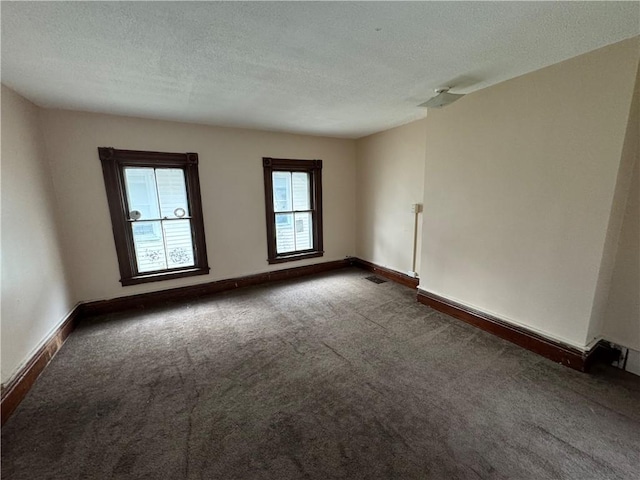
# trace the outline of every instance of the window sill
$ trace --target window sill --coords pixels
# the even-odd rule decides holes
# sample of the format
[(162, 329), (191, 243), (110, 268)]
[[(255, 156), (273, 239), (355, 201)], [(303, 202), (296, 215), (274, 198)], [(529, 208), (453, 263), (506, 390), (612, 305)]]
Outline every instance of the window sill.
[(274, 258), (269, 258), (268, 261), (269, 264), (276, 264), (294, 261), (306, 259), (311, 258), (322, 257), (324, 253), (323, 251), (311, 251), (313, 252), (296, 253), (288, 255), (281, 255)]
[(159, 272), (148, 274), (144, 274), (128, 278), (122, 278), (120, 281), (123, 286), (128, 286), (159, 281), (174, 279), (192, 276), (203, 275), (208, 274), (210, 270), (208, 266), (201, 268), (190, 268), (185, 270), (181, 270), (164, 272)]

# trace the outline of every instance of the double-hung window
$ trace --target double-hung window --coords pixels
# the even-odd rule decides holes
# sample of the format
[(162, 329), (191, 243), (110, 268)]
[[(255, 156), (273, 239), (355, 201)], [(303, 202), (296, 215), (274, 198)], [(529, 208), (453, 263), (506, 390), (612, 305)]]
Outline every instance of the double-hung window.
[(322, 160), (299, 160), (270, 158), (264, 157), (263, 161), (265, 192), (266, 220), (268, 243), (268, 262), (272, 264), (314, 257), (323, 256), (322, 223), (322, 183), (321, 178)]
[(198, 155), (194, 153), (166, 153), (98, 148), (102, 165), (122, 283), (128, 285), (209, 273), (207, 259), (198, 173)]

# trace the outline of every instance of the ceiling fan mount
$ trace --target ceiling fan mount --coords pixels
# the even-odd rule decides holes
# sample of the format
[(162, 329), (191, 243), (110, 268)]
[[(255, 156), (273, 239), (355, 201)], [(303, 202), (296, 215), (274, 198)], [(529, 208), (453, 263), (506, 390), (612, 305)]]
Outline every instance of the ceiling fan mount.
[(427, 101), (419, 105), (419, 107), (434, 108), (441, 108), (450, 104), (458, 100), (464, 96), (464, 94), (460, 94), (448, 93), (452, 87), (443, 87), (435, 90), (436, 95)]

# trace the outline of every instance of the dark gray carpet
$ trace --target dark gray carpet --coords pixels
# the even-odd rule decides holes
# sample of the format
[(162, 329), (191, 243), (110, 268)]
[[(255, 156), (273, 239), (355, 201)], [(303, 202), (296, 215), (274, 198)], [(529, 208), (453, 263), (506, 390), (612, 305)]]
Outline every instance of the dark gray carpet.
[(312, 278), (232, 292), (183, 305), (95, 319), (81, 325), (63, 347), (2, 431), (2, 479), (326, 479), (337, 478), (360, 479), (638, 479), (640, 471), (640, 378), (605, 366), (588, 375), (570, 370), (417, 303), (413, 290), (390, 282), (377, 285), (365, 279), (367, 272), (350, 269)]

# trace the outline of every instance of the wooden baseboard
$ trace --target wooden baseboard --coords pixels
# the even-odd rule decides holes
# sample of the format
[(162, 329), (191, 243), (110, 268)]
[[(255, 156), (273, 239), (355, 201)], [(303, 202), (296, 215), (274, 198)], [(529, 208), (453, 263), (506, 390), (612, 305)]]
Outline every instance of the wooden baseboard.
[(419, 283), (419, 279), (411, 277), (391, 269), (377, 265), (371, 262), (355, 257), (351, 259), (353, 265), (360, 268), (374, 273), (406, 286), (416, 289)]
[(79, 306), (76, 306), (61, 325), (57, 328), (45, 343), (20, 370), (8, 384), (2, 388), (1, 399), (1, 424), (4, 425), (5, 423), (29, 391), (38, 377), (61, 347), (80, 321)]
[(552, 340), (522, 327), (511, 324), (492, 315), (460, 304), (430, 292), (418, 290), (417, 300), (422, 303), (442, 312), (493, 334), (556, 362), (585, 373), (605, 346), (599, 344), (586, 352), (558, 341)]
[(348, 267), (352, 264), (350, 259), (340, 260), (286, 269), (222, 280), (189, 286), (99, 301), (84, 303), (80, 305), (81, 314), (82, 318), (93, 316), (146, 308), (173, 302), (193, 300), (205, 296), (235, 289), (296, 278)]

